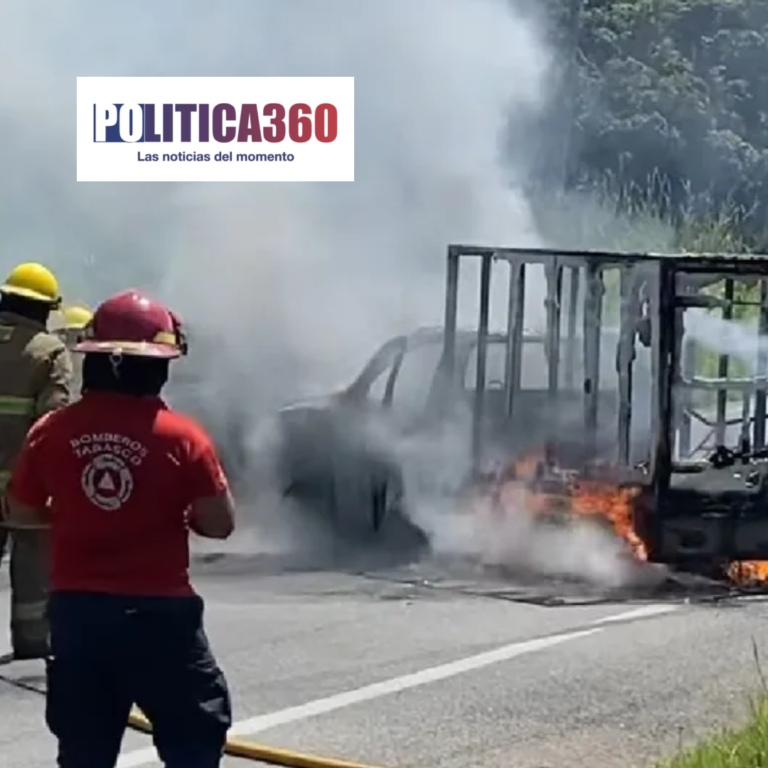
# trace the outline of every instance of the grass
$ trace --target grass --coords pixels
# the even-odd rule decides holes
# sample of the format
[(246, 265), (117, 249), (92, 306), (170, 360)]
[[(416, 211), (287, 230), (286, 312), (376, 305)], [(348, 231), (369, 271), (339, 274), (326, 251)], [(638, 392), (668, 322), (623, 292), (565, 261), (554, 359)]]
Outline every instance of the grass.
[[(709, 253), (750, 253), (752, 249), (739, 230), (739, 222), (748, 218), (748, 212), (735, 208), (710, 208), (711, 213), (701, 216), (694, 212), (708, 209), (706, 200), (694, 200), (673, 219), (663, 212), (671, 208), (658, 179), (649, 178), (646, 188), (626, 188), (610, 177), (585, 182), (583, 194), (578, 188), (560, 196), (549, 191), (543, 196), (532, 195), (532, 212), (537, 225), (550, 245), (557, 248), (600, 249), (622, 252)], [(696, 346), (694, 375), (710, 378), (718, 376), (719, 354), (715, 348)], [(614, 272), (606, 275), (606, 294), (604, 300), (604, 317), (615, 322), (619, 316), (618, 275)], [(736, 307), (734, 319), (754, 327), (757, 322), (757, 309), (753, 307)], [(735, 377), (750, 375), (750, 365), (732, 356), (729, 361), (729, 375)], [(736, 283), (737, 299), (753, 301), (757, 299), (759, 289)], [(707, 292), (722, 295), (725, 285), (721, 282), (706, 288)], [(738, 399), (738, 394), (730, 393), (729, 399)], [(720, 310), (710, 310), (718, 316)]]
[(741, 727), (724, 729), (714, 736), (697, 745), (681, 751), (677, 755), (661, 764), (658, 768), (768, 768), (768, 682), (763, 671), (760, 654), (756, 640), (752, 637), (752, 650), (758, 678), (760, 682), (760, 694), (752, 700), (751, 715), (747, 723)]
[(727, 729), (699, 745), (686, 750), (671, 759), (661, 764), (660, 768), (764, 768), (768, 767), (768, 698), (764, 695), (753, 704), (751, 719), (743, 728)]
[[(736, 206), (716, 205), (709, 200), (689, 194), (687, 203), (679, 205), (674, 216), (668, 212), (672, 210), (671, 193), (663, 182), (652, 173), (644, 185), (627, 185), (607, 174), (598, 178), (588, 178), (566, 193), (559, 193), (548, 190), (540, 194), (534, 190), (531, 195), (533, 214), (539, 229), (554, 247), (644, 252), (689, 253), (747, 253), (752, 250), (748, 241), (741, 236), (739, 222), (747, 220), (749, 212)], [(704, 216), (698, 211), (708, 211)]]

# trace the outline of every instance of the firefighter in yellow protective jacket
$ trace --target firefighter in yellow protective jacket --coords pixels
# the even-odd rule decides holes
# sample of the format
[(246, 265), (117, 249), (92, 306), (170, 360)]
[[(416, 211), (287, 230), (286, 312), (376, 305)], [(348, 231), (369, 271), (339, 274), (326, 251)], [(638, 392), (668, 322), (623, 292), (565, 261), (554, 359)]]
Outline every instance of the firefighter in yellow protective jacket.
[[(61, 338), (46, 329), (50, 313), (61, 305), (58, 281), (48, 269), (38, 263), (23, 263), (13, 269), (0, 287), (0, 490), (4, 491), (15, 459), (32, 424), (46, 412), (67, 405), (72, 398), (73, 368), (70, 354)], [(49, 654), (48, 627), (46, 615), (48, 584), (48, 535), (45, 529), (0, 528), (0, 558), (8, 543), (10, 551), (12, 655), (4, 660), (46, 658)]]
[[(67, 305), (52, 313), (48, 326), (49, 330), (59, 336), (70, 351), (81, 340), (86, 329), (93, 317), (92, 311), (83, 305)], [(73, 386), (72, 399), (78, 399), (81, 393), (82, 379), (82, 355), (72, 355), (73, 371)]]

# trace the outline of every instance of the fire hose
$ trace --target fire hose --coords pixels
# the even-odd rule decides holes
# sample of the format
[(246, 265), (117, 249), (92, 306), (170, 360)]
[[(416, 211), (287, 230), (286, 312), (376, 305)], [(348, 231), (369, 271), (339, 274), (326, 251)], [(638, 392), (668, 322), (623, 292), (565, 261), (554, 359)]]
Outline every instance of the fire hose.
[[(290, 768), (382, 768), (382, 767), (301, 753), (290, 750), (276, 748), (258, 743), (232, 738), (227, 738), (223, 752), (230, 756), (263, 763)], [(129, 716), (128, 725), (135, 730), (147, 734), (152, 734), (151, 722), (135, 707)], [(40, 695), (45, 695), (45, 690), (25, 682), (0, 674), (0, 680), (14, 687)]]
[[(233, 738), (227, 738), (224, 749), (225, 754), (272, 765), (285, 766), (289, 768), (377, 768), (374, 766), (300, 753), (289, 750), (274, 748), (261, 744)], [(129, 725), (135, 729), (145, 733), (151, 733), (152, 729), (149, 720), (139, 711), (134, 709), (129, 718)]]
[[(231, 738), (227, 738), (224, 749), (225, 754), (263, 763), (291, 768), (378, 768), (370, 765), (300, 753), (290, 750), (280, 749), (257, 743)], [(144, 733), (152, 733), (151, 722), (136, 708), (129, 714), (128, 725), (134, 729)], [(0, 674), (0, 680), (15, 687), (45, 696), (45, 691), (41, 689)], [(0, 528), (10, 527), (17, 529), (47, 529), (48, 525), (34, 525), (34, 524), (6, 526), (0, 508)], [(0, 559), (4, 547), (0, 546)], [(2, 497), (0, 497), (0, 505), (2, 505)], [(0, 545), (5, 544), (0, 540)]]

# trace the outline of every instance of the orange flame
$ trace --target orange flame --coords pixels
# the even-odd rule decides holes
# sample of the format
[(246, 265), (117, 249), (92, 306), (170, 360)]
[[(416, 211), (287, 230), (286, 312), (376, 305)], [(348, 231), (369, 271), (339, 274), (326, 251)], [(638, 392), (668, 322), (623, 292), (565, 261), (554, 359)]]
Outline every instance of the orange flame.
[(588, 480), (563, 473), (558, 473), (559, 482), (556, 487), (545, 491), (535, 488), (535, 482), (544, 463), (538, 456), (530, 456), (514, 463), (501, 481), (501, 486), (496, 493), (497, 504), (503, 509), (508, 506), (504, 504), (505, 487), (525, 492), (527, 509), (534, 514), (544, 514), (560, 511), (585, 517), (592, 517), (608, 523), (617, 535), (627, 542), (636, 557), (643, 560), (647, 559), (646, 547), (634, 529), (633, 520), (633, 500), (639, 493), (639, 488), (622, 486), (599, 480)]
[[(556, 489), (541, 490), (536, 487), (536, 480), (544, 463), (539, 456), (529, 456), (512, 464), (493, 494), (500, 513), (504, 513), (515, 505), (505, 503), (506, 489), (515, 494), (518, 499), (521, 490), (525, 493), (527, 509), (534, 514), (545, 514), (564, 510), (567, 514), (596, 518), (609, 524), (615, 533), (628, 544), (631, 551), (638, 560), (647, 560), (648, 555), (646, 546), (635, 529), (633, 512), (634, 500), (640, 493), (640, 487), (629, 487), (603, 480), (589, 480), (558, 472), (559, 483)], [(768, 582), (768, 561), (742, 561), (730, 563), (726, 572), (728, 579), (740, 585)]]
[(728, 577), (734, 582), (741, 585), (758, 584), (768, 582), (768, 561), (740, 561), (731, 563), (728, 567), (727, 572)]
[(628, 543), (636, 557), (641, 560), (647, 560), (647, 551), (644, 543), (635, 531), (633, 519), (633, 500), (640, 492), (640, 488), (632, 487), (611, 486), (605, 483), (590, 481), (576, 481), (572, 486), (572, 509), (575, 514), (597, 516), (606, 519), (612, 526), (615, 532)]

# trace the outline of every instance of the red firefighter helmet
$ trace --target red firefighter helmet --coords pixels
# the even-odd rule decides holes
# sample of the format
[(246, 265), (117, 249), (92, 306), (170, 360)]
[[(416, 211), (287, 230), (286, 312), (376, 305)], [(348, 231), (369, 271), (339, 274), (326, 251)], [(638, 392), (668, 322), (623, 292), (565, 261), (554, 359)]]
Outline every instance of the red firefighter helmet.
[(164, 306), (137, 290), (129, 290), (111, 297), (98, 306), (91, 322), (86, 328), (82, 340), (74, 346), (73, 351), (87, 353), (102, 353), (172, 359), (186, 354), (186, 342), (179, 317)]

